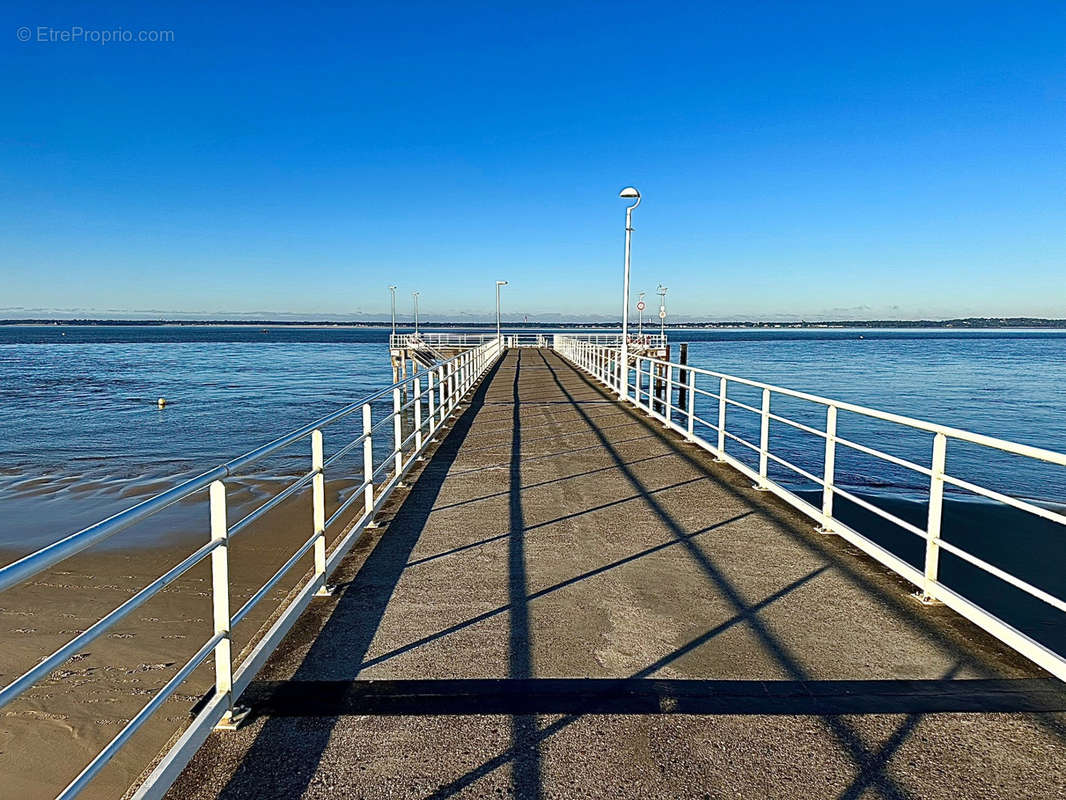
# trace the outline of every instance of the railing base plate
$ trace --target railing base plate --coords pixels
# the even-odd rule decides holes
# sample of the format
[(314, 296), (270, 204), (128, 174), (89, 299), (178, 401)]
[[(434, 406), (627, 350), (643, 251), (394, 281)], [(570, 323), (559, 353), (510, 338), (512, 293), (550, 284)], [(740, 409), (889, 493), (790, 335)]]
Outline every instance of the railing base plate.
[(919, 603), (925, 606), (932, 606), (941, 605), (942, 602), (931, 596), (919, 591), (911, 594), (910, 596)]
[(233, 731), (237, 730), (246, 719), (250, 713), (250, 707), (237, 705), (230, 711), (228, 711), (216, 725), (214, 730)]

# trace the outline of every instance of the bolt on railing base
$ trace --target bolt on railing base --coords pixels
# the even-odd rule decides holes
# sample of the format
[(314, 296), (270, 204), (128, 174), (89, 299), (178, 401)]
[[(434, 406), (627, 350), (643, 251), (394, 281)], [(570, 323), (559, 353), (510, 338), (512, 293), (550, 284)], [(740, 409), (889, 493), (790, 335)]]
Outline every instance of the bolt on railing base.
[(765, 492), (766, 491), (771, 491), (770, 487), (761, 484), (752, 484), (751, 488), (757, 491)]
[(832, 529), (825, 526), (819, 526), (814, 528), (815, 532), (822, 535), (836, 535), (836, 531)]
[(226, 712), (220, 721), (215, 726), (215, 730), (230, 731), (234, 731), (238, 729), (247, 718), (251, 711), (250, 707), (241, 705), (237, 705), (231, 710)]
[(942, 602), (924, 592), (919, 591), (908, 595), (919, 603), (925, 606), (931, 606), (942, 605)]

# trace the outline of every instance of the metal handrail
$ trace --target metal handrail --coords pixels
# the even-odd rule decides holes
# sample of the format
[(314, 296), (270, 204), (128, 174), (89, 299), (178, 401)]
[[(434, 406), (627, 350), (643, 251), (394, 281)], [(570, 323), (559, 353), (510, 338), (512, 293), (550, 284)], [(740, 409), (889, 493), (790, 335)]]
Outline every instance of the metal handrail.
[[(567, 335), (555, 335), (554, 347), (563, 356), (626, 400), (755, 481), (755, 488), (772, 492), (820, 524), (820, 532), (837, 534), (917, 586), (922, 602), (942, 602), (1056, 676), (1066, 681), (1066, 657), (1033, 639), (943, 583), (939, 577), (939, 554), (942, 549), (1057, 609), (1066, 611), (1066, 602), (940, 538), (945, 485), (950, 485), (1056, 523), (1066, 525), (1066, 515), (947, 474), (947, 441), (962, 441), (1060, 466), (1066, 466), (1066, 454), (715, 371), (647, 356), (631, 354), (624, 364), (621, 349), (582, 341)], [(925, 476), (929, 482), (929, 504), (926, 528), (920, 528), (845, 489), (835, 481), (836, 446), (840, 445)], [(933, 435), (931, 463), (928, 467), (837, 435), (837, 414), (842, 410)], [(919, 569), (839, 520), (834, 513), (834, 497), (841, 496), (927, 542), (923, 569)], [(770, 451), (769, 423), (772, 419), (820, 437), (824, 442), (823, 475), (819, 477)], [(792, 398), (819, 405), (825, 410), (825, 430), (820, 430), (770, 410), (774, 395)], [(771, 460), (821, 487), (822, 501), (820, 508), (769, 477), (768, 467)], [(758, 445), (727, 429), (734, 407), (757, 415), (761, 424)], [(727, 396), (731, 384), (761, 390), (761, 409)], [(718, 399), (717, 425), (696, 415), (696, 395)], [(751, 467), (726, 450), (732, 440), (759, 454), (758, 470)], [(696, 432), (697, 423), (715, 431), (717, 442), (708, 441)], [(717, 393), (697, 385), (698, 378), (717, 382)], [(687, 398), (682, 408), (680, 399), (682, 390)]]
[(930, 433), (942, 433), (946, 436), (990, 447), (1014, 454), (1038, 459), (1066, 467), (1066, 453), (1040, 448), (902, 415), (770, 384), (715, 371), (666, 361), (650, 357), (641, 357), (642, 361), (727, 380), (729, 382), (767, 390), (777, 394), (811, 402), (910, 427)]
[[(490, 342), (496, 338), (496, 333), (482, 333), (421, 332), (417, 333), (391, 334), (389, 342), (392, 349), (418, 348), (423, 347), (431, 350), (441, 347), (470, 347)], [(504, 332), (501, 337), (506, 346), (515, 347), (548, 346), (553, 335), (538, 333), (518, 333)], [(621, 342), (621, 333), (577, 333), (568, 335), (578, 340), (597, 344), (618, 346)], [(665, 346), (667, 338), (660, 334), (630, 335), (629, 340), (631, 345), (659, 349)]]
[[(325, 590), (327, 578), (373, 520), (380, 508), (430, 443), (434, 433), (504, 351), (495, 337), (424, 371), (416, 373), (238, 457), (20, 559), (0, 569), (0, 591), (16, 585), (136, 523), (204, 489), (210, 488), (211, 540), (0, 690), (0, 707), (6, 705), (138, 607), (210, 556), (212, 572), (213, 636), (127, 724), (58, 796), (74, 798), (208, 655), (215, 654), (215, 694), (135, 793), (135, 797), (161, 797), (209, 731), (232, 715), (237, 698), (315, 594)], [(228, 547), (231, 537), (310, 484), (312, 488), (312, 534), (236, 613), (230, 613)], [(312, 468), (233, 525), (228, 524), (225, 478), (281, 448), (310, 436)], [(314, 575), (292, 598), (235, 672), (231, 648), (231, 630), (313, 549)], [(363, 448), (362, 482), (327, 521), (325, 517), (325, 467), (362, 444)], [(363, 432), (327, 461), (324, 457), (322, 429), (357, 410), (362, 410)], [(364, 500), (364, 510), (335, 543), (327, 558), (325, 534), (359, 498)], [(393, 447), (375, 467), (374, 437), (384, 434), (382, 422), (394, 422)], [(392, 394), (393, 407), (383, 420), (372, 424), (371, 403)], [(412, 413), (414, 431), (403, 436), (403, 419)], [(391, 468), (391, 477), (378, 488), (373, 477)], [(400, 395), (410, 390), (412, 400), (400, 403)]]

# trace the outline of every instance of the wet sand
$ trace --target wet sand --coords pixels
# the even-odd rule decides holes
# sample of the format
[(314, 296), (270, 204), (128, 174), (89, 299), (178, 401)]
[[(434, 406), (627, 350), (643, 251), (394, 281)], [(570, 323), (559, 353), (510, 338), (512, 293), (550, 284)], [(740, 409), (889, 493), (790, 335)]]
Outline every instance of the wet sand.
[[(0, 712), (0, 773), (3, 777), (3, 797), (53, 798), (94, 757), (204, 643), (212, 633), (210, 559), (205, 559)], [(83, 552), (0, 596), (0, 684), (5, 684), (73, 638), (208, 540), (206, 491), (99, 546)], [(243, 531), (230, 543), (231, 609), (234, 614), (312, 533), (310, 486)], [(172, 735), (187, 723), (191, 708), (213, 684), (213, 662), (209, 657), (89, 786), (82, 797), (113, 798), (121, 796)], [(241, 654), (297, 582), (308, 578), (312, 559), (309, 553), (234, 630), (234, 651)], [(281, 486), (275, 483), (249, 482), (230, 485), (231, 524)], [(353, 482), (328, 481), (327, 514), (346, 498)], [(11, 563), (26, 550), (0, 550), (0, 563)], [(328, 537), (331, 545), (344, 527), (336, 524)], [(164, 541), (147, 547), (152, 535), (158, 541), (166, 532)]]

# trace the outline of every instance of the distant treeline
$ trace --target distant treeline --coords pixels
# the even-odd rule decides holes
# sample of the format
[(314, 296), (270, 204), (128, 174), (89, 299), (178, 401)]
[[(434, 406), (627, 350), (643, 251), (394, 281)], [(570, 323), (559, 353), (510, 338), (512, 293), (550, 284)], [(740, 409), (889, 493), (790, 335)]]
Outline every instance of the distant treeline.
[[(1056, 319), (1021, 317), (973, 317), (945, 320), (780, 321), (695, 321), (668, 323), (665, 327), (669, 329), (766, 328), (972, 328), (978, 329), (1023, 328), (1066, 329), (1066, 319)], [(114, 326), (275, 326), (386, 328), (392, 326), (389, 321), (342, 321), (214, 320), (29, 319), (0, 319), (0, 325)], [(604, 320), (595, 322), (536, 322), (503, 322), (501, 327), (514, 329), (531, 327), (576, 328), (620, 327), (621, 321)], [(424, 319), (421, 326), (436, 328), (476, 328), (495, 329), (495, 322), (439, 322)], [(408, 321), (397, 325), (405, 329), (412, 327)], [(652, 329), (658, 325), (647, 325)]]

